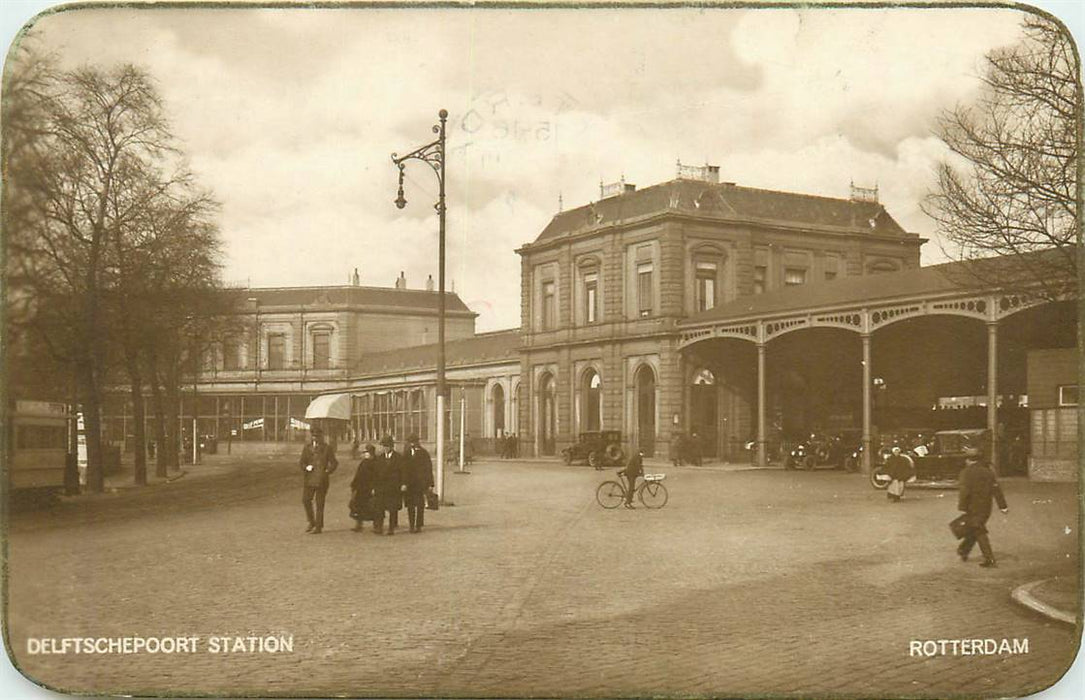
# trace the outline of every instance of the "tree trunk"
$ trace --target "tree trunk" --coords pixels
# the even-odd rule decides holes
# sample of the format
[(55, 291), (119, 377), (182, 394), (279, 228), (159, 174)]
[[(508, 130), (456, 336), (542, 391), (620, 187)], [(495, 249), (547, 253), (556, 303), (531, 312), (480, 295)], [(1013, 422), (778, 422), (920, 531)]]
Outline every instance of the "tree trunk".
[(167, 444), (167, 466), (175, 470), (180, 468), (179, 452), (182, 434), (179, 429), (180, 413), (180, 392), (175, 372), (168, 371), (164, 394), (165, 404)]
[(87, 456), (87, 487), (90, 492), (104, 492), (104, 471), (100, 416), (101, 400), (92, 363), (84, 360), (79, 365), (79, 377), (85, 441)]
[(160, 373), (157, 366), (158, 362), (157, 353), (152, 349), (149, 353), (148, 360), (149, 380), (155, 417), (154, 431), (156, 444), (155, 457), (156, 477), (167, 477), (167, 465), (164, 447), (167, 443), (165, 400), (163, 396), (162, 385), (160, 379)]
[(131, 386), (130, 390), (133, 409), (133, 419), (135, 423), (134, 432), (136, 446), (134, 452), (134, 484), (139, 485), (147, 485), (147, 476), (145, 426), (145, 406), (142, 391), (142, 381), (138, 358), (134, 351), (128, 351), (126, 355), (127, 368)]

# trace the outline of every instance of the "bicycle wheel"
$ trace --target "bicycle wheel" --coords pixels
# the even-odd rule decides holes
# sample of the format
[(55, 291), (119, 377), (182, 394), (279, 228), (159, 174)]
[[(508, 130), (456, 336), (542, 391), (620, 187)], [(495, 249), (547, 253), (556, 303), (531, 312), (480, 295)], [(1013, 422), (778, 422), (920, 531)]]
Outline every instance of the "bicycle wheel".
[(613, 509), (618, 507), (624, 502), (625, 496), (625, 489), (622, 484), (616, 481), (605, 481), (597, 487), (596, 498), (598, 503), (603, 507), (607, 509)]
[(656, 509), (661, 508), (667, 503), (669, 495), (667, 489), (661, 482), (653, 481), (644, 483), (640, 490), (639, 498), (644, 507)]

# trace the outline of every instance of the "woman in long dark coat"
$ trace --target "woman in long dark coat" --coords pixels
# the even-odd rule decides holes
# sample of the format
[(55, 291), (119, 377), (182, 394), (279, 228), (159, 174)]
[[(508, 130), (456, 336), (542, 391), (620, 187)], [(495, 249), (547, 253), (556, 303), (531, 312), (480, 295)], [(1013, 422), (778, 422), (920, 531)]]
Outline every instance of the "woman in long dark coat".
[(374, 519), (373, 510), (373, 496), (376, 473), (376, 464), (375, 447), (371, 444), (367, 444), (363, 451), (362, 456), (351, 484), (352, 496), (350, 503), (351, 516), (357, 521), (353, 531), (358, 532), (363, 531), (363, 521)]

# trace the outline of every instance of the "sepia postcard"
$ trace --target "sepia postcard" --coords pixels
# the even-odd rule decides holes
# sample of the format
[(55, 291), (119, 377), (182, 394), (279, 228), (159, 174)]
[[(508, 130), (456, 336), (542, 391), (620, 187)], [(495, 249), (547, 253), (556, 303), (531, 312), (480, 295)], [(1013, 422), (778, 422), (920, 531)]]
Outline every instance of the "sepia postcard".
[(0, 94), (2, 271), (3, 679), (9, 696), (565, 698), (1072, 698), (1085, 691), (1082, 633), (1080, 186), (1083, 105), (1079, 6), (982, 3), (83, 2), (35, 7), (11, 27)]

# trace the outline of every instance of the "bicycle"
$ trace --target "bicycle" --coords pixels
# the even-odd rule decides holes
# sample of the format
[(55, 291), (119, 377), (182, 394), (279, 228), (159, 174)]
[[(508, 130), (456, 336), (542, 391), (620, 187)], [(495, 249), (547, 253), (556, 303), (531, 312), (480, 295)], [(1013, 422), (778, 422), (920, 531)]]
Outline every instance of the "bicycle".
[[(670, 495), (662, 482), (666, 474), (644, 474), (642, 483), (635, 487), (634, 493), (645, 507), (653, 509), (661, 509), (667, 502)], [(628, 494), (628, 490), (622, 480), (608, 480), (599, 485), (596, 492), (596, 500), (604, 509), (613, 509), (623, 505)]]

